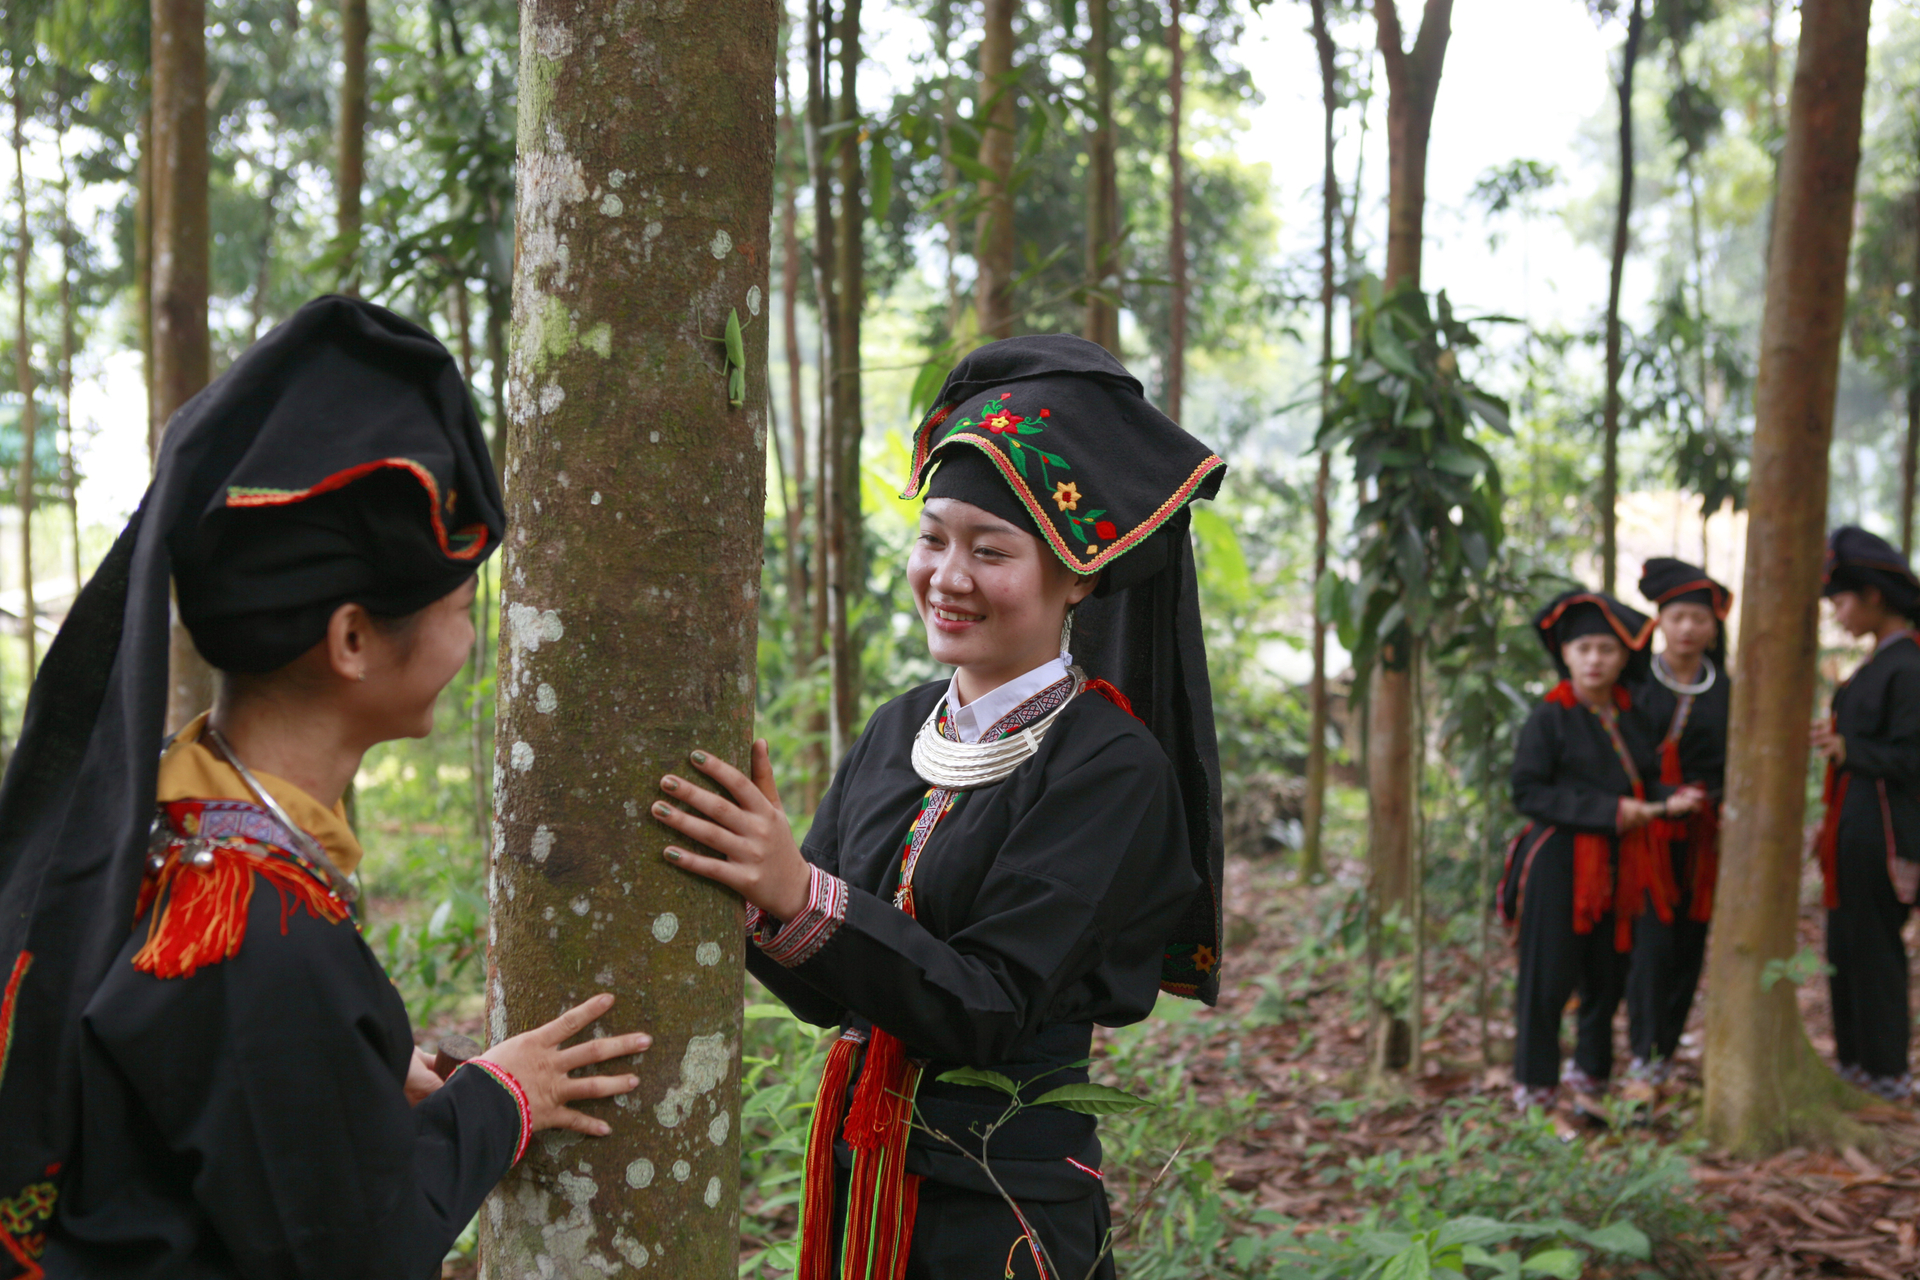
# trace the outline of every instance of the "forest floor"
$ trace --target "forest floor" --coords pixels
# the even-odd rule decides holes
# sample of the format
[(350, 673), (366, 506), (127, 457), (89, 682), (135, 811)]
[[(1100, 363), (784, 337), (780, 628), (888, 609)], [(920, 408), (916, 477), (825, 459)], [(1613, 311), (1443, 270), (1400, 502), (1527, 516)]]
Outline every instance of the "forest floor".
[[(1477, 915), (1429, 919), (1422, 1068), (1385, 1075), (1368, 1071), (1366, 970), (1358, 909), (1362, 869), (1337, 860), (1326, 884), (1303, 887), (1285, 863), (1235, 861), (1229, 866), (1227, 976), (1220, 1004), (1144, 1033), (1181, 1064), (1202, 1106), (1243, 1117), (1207, 1154), (1239, 1217), (1297, 1233), (1374, 1226), (1393, 1210), (1471, 1212), (1521, 1221), (1528, 1214), (1582, 1218), (1606, 1198), (1653, 1239), (1653, 1258), (1616, 1274), (1772, 1280), (1804, 1276), (1920, 1277), (1920, 1118), (1910, 1106), (1876, 1106), (1855, 1113), (1868, 1138), (1838, 1153), (1791, 1150), (1759, 1163), (1733, 1160), (1690, 1137), (1701, 1104), (1702, 1001), (1697, 1000), (1672, 1081), (1649, 1096), (1613, 1099), (1603, 1120), (1562, 1109), (1546, 1121), (1570, 1159), (1542, 1150), (1543, 1125), (1521, 1126), (1510, 1105), (1513, 954), (1497, 923), (1486, 945), (1490, 1019), (1483, 1051)], [(1797, 989), (1807, 1029), (1816, 1050), (1830, 1060), (1832, 1041), (1823, 979)], [(1803, 894), (1802, 945), (1819, 953), (1824, 947), (1815, 878)], [(1381, 968), (1381, 990), (1405, 992), (1407, 961), (1402, 957)], [(1624, 1009), (1616, 1022), (1616, 1072), (1628, 1062)]]

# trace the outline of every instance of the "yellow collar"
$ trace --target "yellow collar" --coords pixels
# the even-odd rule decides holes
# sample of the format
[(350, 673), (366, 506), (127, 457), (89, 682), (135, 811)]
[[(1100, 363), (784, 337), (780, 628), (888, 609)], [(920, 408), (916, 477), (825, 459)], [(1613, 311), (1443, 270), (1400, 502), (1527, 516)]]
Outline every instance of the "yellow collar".
[[(253, 796), (237, 772), (199, 740), (208, 717), (204, 712), (179, 733), (161, 761), (157, 791), (157, 803), (191, 799), (226, 799), (252, 802)], [(338, 803), (330, 810), (295, 785), (269, 774), (253, 770), (255, 779), (298, 826), (314, 838), (343, 876), (352, 876), (364, 854), (346, 819), (344, 806)]]

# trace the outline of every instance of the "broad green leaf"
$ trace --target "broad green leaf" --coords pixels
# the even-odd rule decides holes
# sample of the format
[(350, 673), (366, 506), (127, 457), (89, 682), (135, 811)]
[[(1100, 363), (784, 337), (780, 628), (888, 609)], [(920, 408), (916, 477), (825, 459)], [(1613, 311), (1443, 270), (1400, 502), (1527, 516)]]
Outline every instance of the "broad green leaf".
[(1419, 379), (1420, 375), (1405, 347), (1394, 332), (1391, 319), (1384, 315), (1375, 319), (1369, 333), (1372, 354), (1391, 371), (1409, 379)]
[(881, 223), (886, 220), (892, 198), (894, 162), (891, 151), (882, 138), (876, 137), (871, 146), (872, 191), (871, 216), (874, 222)]
[(1093, 1083), (1079, 1083), (1060, 1086), (1032, 1100), (1031, 1105), (1055, 1106), (1079, 1114), (1095, 1116), (1124, 1113), (1154, 1106), (1152, 1102), (1115, 1088)]
[(1425, 1244), (1418, 1242), (1388, 1260), (1381, 1271), (1381, 1280), (1432, 1280), (1432, 1266)]
[(1550, 1249), (1533, 1255), (1525, 1260), (1522, 1266), (1523, 1273), (1530, 1275), (1546, 1275), (1556, 1277), (1560, 1280), (1579, 1280), (1583, 1267), (1583, 1259), (1578, 1252), (1567, 1249)]
[(1443, 1246), (1465, 1245), (1478, 1246), (1502, 1242), (1512, 1239), (1516, 1233), (1512, 1225), (1480, 1216), (1468, 1215), (1446, 1222), (1439, 1230), (1436, 1241)]
[(1597, 1229), (1579, 1232), (1576, 1238), (1596, 1249), (1642, 1261), (1650, 1260), (1651, 1244), (1646, 1234), (1630, 1222), (1618, 1221)]
[(741, 323), (739, 319), (737, 308), (732, 308), (725, 327), (724, 340), (728, 362), (736, 366), (744, 366), (746, 362)]
[(941, 1082), (995, 1090), (1015, 1099), (1019, 1097), (1019, 1086), (1011, 1079), (1002, 1073), (973, 1067), (962, 1067), (944, 1073), (936, 1078)]

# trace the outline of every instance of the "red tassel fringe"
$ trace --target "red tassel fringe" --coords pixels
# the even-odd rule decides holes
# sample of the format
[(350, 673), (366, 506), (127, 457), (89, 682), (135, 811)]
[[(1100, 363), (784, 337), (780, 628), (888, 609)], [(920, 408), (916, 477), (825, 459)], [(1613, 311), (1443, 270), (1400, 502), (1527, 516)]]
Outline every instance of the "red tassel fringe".
[(844, 1036), (833, 1044), (823, 1070), (806, 1152), (800, 1259), (795, 1280), (832, 1280), (835, 1260), (832, 1245), (834, 1213), (834, 1137), (840, 1130), (853, 1063), (860, 1049), (859, 1041)]
[(1130, 700), (1121, 690), (1103, 679), (1094, 678), (1087, 681), (1084, 688), (1101, 696), (1122, 710), (1138, 719), (1140, 718), (1133, 710)]
[(1574, 837), (1575, 878), (1574, 883), (1574, 932), (1582, 935), (1589, 934), (1613, 907), (1614, 892), (1611, 862), (1611, 842), (1608, 836), (1591, 833), (1577, 833)]
[(1835, 910), (1839, 905), (1837, 870), (1837, 847), (1838, 827), (1851, 775), (1839, 772), (1830, 760), (1827, 768), (1823, 790), (1825, 811), (1817, 846), (1824, 885), (1824, 904), (1827, 910)]
[(211, 867), (195, 867), (175, 854), (141, 896), (144, 904), (152, 906), (146, 942), (133, 959), (135, 968), (161, 978), (191, 976), (198, 968), (234, 957), (243, 943), (256, 875), (272, 883), (281, 896), (281, 934), (286, 935), (288, 917), (303, 904), (315, 919), (334, 924), (346, 918), (348, 908), (308, 874), (290, 863), (226, 845), (215, 845)]

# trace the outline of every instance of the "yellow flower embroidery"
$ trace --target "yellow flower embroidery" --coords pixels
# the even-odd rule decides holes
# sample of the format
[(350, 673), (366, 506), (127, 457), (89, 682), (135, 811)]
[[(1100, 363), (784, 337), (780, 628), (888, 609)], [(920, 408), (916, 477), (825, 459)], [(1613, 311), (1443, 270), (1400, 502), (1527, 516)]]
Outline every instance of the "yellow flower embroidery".
[(1076, 510), (1081, 497), (1074, 482), (1057, 482), (1054, 500), (1061, 511)]
[(1210, 973), (1216, 964), (1216, 958), (1212, 949), (1204, 945), (1200, 945), (1193, 954), (1192, 961), (1195, 968), (1203, 973)]

